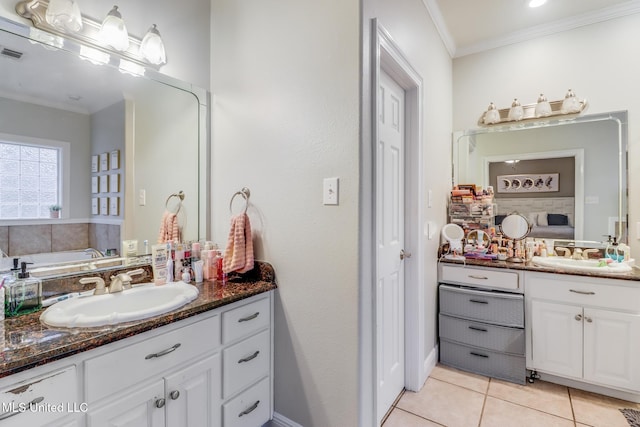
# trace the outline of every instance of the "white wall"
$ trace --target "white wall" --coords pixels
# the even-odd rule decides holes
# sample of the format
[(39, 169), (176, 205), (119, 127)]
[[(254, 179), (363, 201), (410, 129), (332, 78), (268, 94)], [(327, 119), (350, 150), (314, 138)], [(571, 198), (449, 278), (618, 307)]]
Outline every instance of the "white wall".
[[(357, 421), (358, 277), (357, 263), (359, 164), (359, 9), (357, 0), (327, 0), (320, 2), (237, 0), (214, 0), (212, 6), (212, 79), (213, 109), (212, 170), (214, 239), (224, 247), (229, 227), (229, 201), (233, 193), (245, 186), (252, 190), (249, 214), (256, 239), (257, 257), (273, 264), (279, 285), (275, 306), (275, 411), (306, 427), (355, 426)], [(340, 177), (340, 206), (322, 206), (322, 180), (326, 177)], [(234, 204), (237, 213), (242, 205)]]
[[(538, 94), (542, 92), (550, 99), (562, 99), (568, 88), (572, 88), (577, 95), (589, 101), (588, 113), (596, 113), (623, 110), (629, 110), (629, 131), (628, 148), (629, 170), (629, 202), (630, 240), (633, 254), (640, 253), (640, 241), (636, 239), (636, 221), (640, 221), (640, 198), (635, 186), (640, 180), (640, 103), (640, 99), (636, 95), (640, 88), (640, 57), (634, 52), (631, 41), (640, 39), (640, 13), (625, 17), (477, 54), (455, 59), (453, 69), (454, 129), (458, 130), (478, 127), (476, 122), (491, 100), (500, 108), (509, 106), (515, 96), (524, 104), (535, 102)], [(603, 169), (597, 173), (607, 174)]]

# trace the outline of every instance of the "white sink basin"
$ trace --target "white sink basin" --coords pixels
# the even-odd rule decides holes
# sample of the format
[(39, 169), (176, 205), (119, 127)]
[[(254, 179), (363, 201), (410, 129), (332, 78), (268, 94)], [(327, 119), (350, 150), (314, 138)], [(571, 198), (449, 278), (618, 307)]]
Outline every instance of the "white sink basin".
[(46, 309), (39, 318), (44, 324), (55, 327), (94, 327), (111, 325), (143, 319), (165, 313), (178, 308), (194, 300), (199, 295), (196, 287), (180, 281), (157, 286), (152, 283), (143, 285), (134, 286), (134, 288), (115, 293), (71, 299), (59, 302)]
[(542, 257), (534, 256), (532, 259), (533, 264), (539, 266), (556, 268), (568, 271), (577, 271), (604, 274), (624, 274), (632, 271), (632, 264), (625, 262), (612, 262), (602, 266), (600, 260), (595, 259), (583, 260), (576, 260), (569, 258), (555, 256), (551, 257)]

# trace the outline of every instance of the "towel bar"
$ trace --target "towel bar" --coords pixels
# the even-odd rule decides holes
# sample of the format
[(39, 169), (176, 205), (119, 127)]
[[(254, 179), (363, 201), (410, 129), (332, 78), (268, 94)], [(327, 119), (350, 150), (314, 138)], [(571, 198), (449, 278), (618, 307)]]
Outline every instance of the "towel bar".
[(243, 187), (241, 190), (234, 193), (232, 197), (231, 198), (229, 207), (231, 215), (232, 213), (233, 215), (233, 202), (236, 196), (240, 195), (241, 196), (245, 199), (245, 205), (243, 213), (246, 213), (247, 211), (249, 200), (250, 195), (250, 191), (247, 187)]

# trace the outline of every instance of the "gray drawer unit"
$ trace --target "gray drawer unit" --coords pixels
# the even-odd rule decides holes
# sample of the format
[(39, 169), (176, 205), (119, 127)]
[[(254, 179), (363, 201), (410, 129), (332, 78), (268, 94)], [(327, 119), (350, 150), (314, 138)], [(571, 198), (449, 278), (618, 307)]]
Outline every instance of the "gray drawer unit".
[(440, 313), (452, 316), (515, 327), (524, 327), (524, 298), (522, 294), (518, 294), (462, 288), (448, 285), (440, 285)]
[(439, 320), (439, 336), (445, 337), (449, 340), (464, 344), (480, 347), (496, 351), (521, 355), (525, 354), (525, 329), (501, 326), (448, 316), (440, 313)]
[(452, 342), (441, 338), (440, 343), (440, 357), (442, 362), (456, 368), (505, 380), (521, 384), (525, 384), (526, 371), (526, 363), (524, 354), (520, 355), (507, 354)]

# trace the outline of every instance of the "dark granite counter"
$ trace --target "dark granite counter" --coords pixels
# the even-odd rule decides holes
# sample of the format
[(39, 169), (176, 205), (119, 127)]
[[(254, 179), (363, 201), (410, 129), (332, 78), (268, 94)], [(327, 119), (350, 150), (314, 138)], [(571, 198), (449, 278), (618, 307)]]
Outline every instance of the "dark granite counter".
[(40, 323), (39, 317), (42, 311), (4, 320), (4, 339), (0, 363), (0, 378), (19, 372), (135, 335), (233, 303), (277, 288), (273, 268), (269, 263), (256, 262), (256, 268), (243, 275), (231, 276), (226, 282), (210, 281), (195, 286), (199, 289), (199, 297), (192, 302), (174, 311), (139, 321), (124, 323), (104, 328), (76, 328), (72, 329), (52, 328)]
[(441, 262), (465, 265), (505, 269), (533, 271), (540, 272), (578, 276), (597, 277), (613, 279), (640, 281), (640, 269), (635, 267), (629, 273), (619, 274), (593, 273), (589, 272), (564, 270), (560, 268), (545, 267), (537, 266), (530, 262), (522, 263), (516, 263), (494, 260), (485, 260), (469, 258), (464, 261), (460, 260), (453, 260), (441, 258)]

